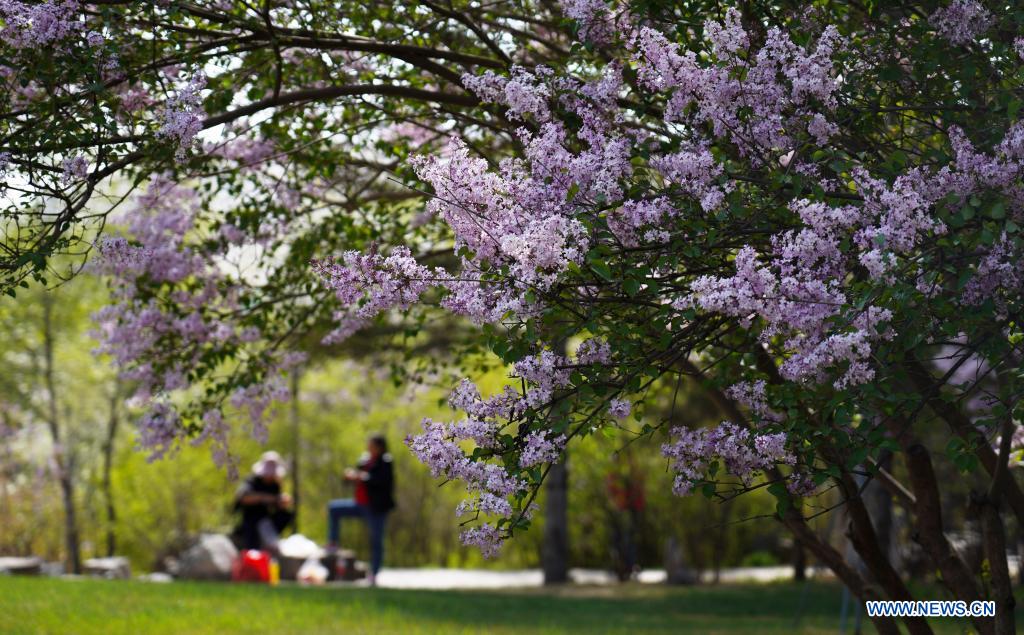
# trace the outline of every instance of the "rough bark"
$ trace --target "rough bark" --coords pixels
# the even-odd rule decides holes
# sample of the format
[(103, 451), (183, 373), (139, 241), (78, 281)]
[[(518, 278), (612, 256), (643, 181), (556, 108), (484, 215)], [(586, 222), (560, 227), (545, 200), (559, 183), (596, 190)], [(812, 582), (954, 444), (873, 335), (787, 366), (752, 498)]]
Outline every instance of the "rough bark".
[[(939, 417), (944, 420), (953, 432), (972, 447), (982, 466), (990, 476), (994, 476), (997, 468), (998, 458), (986, 439), (981, 436), (968, 417), (961, 412), (956, 406), (941, 399), (938, 392), (941, 386), (921, 363), (910, 358), (907, 363), (908, 372), (913, 384), (932, 411)], [(1006, 503), (1013, 511), (1019, 525), (1024, 526), (1024, 494), (1014, 479), (1010, 477), (1005, 480), (1003, 494)]]
[[(910, 601), (914, 599), (899, 575), (891, 565), (888, 555), (883, 548), (857, 485), (849, 474), (844, 474), (842, 482), (846, 491), (846, 505), (850, 519), (850, 528), (849, 535), (855, 549), (867, 568), (885, 591), (889, 600)], [(926, 635), (933, 632), (923, 617), (908, 617), (902, 619), (912, 634)]]
[[(836, 549), (819, 538), (795, 509), (791, 508), (782, 515), (782, 522), (794, 535), (820, 562), (824, 563), (851, 592), (862, 601), (869, 601), (886, 599), (875, 585), (868, 582), (854, 569)], [(895, 619), (875, 616), (870, 618), (881, 635), (895, 635), (901, 633)]]
[[(916, 500), (915, 511), (916, 520), (914, 537), (941, 572), (943, 584), (952, 591), (957, 599), (969, 602), (981, 598), (981, 594), (969, 569), (950, 544), (943, 530), (942, 511), (938, 487), (929, 453), (922, 444), (913, 444), (905, 449), (908, 472)], [(993, 633), (993, 626), (990, 620), (975, 620), (973, 622), (980, 633)]]

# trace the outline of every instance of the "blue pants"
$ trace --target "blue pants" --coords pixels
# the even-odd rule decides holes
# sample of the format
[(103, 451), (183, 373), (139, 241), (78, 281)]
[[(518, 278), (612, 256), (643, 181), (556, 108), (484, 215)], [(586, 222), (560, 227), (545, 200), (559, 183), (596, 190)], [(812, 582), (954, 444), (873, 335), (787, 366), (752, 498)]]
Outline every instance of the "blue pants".
[(338, 499), (328, 502), (328, 544), (339, 545), (340, 525), (341, 518), (362, 518), (366, 523), (369, 531), (371, 554), (370, 569), (375, 576), (382, 566), (384, 540), (384, 534), (387, 512), (379, 513), (372, 511), (369, 507), (357, 504), (353, 499)]

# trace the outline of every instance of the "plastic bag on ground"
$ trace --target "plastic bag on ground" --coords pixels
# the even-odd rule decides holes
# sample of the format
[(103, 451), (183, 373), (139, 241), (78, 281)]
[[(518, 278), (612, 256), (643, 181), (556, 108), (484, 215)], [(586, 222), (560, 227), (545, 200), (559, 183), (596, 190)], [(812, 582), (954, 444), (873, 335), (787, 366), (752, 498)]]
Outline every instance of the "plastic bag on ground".
[(278, 547), (279, 552), (282, 556), (290, 558), (305, 559), (312, 558), (320, 556), (321, 548), (312, 540), (300, 534), (294, 534), (284, 539), (279, 542)]
[(309, 557), (300, 568), (296, 577), (298, 583), (305, 585), (321, 585), (326, 582), (328, 575), (328, 570), (314, 557)]

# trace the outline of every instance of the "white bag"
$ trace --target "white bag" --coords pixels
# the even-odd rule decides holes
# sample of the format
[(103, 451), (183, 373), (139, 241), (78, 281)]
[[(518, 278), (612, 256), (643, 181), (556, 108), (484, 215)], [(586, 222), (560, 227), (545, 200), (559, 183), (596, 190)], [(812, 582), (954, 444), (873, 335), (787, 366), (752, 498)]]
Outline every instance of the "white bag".
[(314, 556), (306, 560), (299, 569), (297, 573), (296, 579), (299, 584), (306, 585), (321, 585), (326, 582), (328, 575), (328, 570)]
[(300, 534), (292, 534), (292, 535), (280, 541), (278, 545), (278, 549), (281, 555), (285, 557), (299, 559), (306, 559), (319, 556), (321, 551), (320, 547), (312, 540)]

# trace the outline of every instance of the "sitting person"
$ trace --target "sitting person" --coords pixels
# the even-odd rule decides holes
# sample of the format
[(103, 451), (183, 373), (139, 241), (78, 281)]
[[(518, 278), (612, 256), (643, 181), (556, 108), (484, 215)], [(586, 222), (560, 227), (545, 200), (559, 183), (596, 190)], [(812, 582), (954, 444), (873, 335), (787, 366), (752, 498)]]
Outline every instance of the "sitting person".
[(387, 451), (387, 440), (381, 435), (374, 435), (369, 439), (367, 451), (360, 459), (355, 469), (345, 469), (344, 479), (355, 484), (354, 499), (339, 499), (330, 501), (328, 505), (328, 552), (337, 551), (340, 531), (340, 519), (344, 517), (362, 518), (368, 525), (370, 539), (371, 557), (368, 581), (371, 585), (375, 584), (377, 575), (382, 565), (385, 522), (389, 511), (394, 508), (393, 491), (394, 478), (391, 455)]
[(269, 451), (264, 453), (253, 466), (253, 473), (242, 483), (235, 496), (235, 510), (241, 513), (241, 521), (232, 534), (232, 538), (239, 549), (261, 549), (276, 554), (280, 534), (294, 519), (291, 497), (281, 491), (281, 482), (287, 472), (283, 460), (277, 452)]

